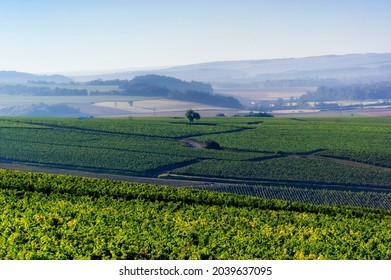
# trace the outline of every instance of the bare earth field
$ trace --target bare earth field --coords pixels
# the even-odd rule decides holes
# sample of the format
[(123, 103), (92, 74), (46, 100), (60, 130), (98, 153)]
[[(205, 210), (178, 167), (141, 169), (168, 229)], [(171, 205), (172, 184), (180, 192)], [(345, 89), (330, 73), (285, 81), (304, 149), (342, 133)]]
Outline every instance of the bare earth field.
[(183, 116), (187, 109), (192, 109), (198, 111), (203, 116), (216, 116), (216, 114), (221, 113), (228, 115), (234, 115), (238, 110), (192, 102), (181, 101), (166, 99), (156, 99), (152, 100), (144, 100), (134, 101), (132, 105), (127, 102), (115, 102), (111, 101), (105, 102), (99, 102), (92, 104), (73, 104), (72, 106), (79, 109), (85, 114), (90, 114), (98, 117), (121, 116)]
[[(19, 106), (43, 103), (48, 104), (55, 104), (64, 103), (80, 110), (80, 115), (84, 115), (98, 117), (137, 117), (160, 116), (181, 117), (189, 108), (197, 111), (203, 116), (207, 117), (219, 114), (224, 114), (227, 116), (232, 116), (240, 112), (240, 110), (203, 104), (194, 102), (189, 102), (152, 97), (128, 96), (66, 96), (62, 97), (46, 96), (22, 96), (0, 95), (0, 109), (7, 106)], [(372, 106), (377, 103), (372, 101), (370, 102), (361, 102), (362, 108), (350, 109), (345, 109), (333, 111), (309, 110), (304, 109), (286, 110), (275, 110), (269, 112), (276, 116), (296, 117), (305, 116), (324, 117), (355, 116), (359, 115), (366, 116), (391, 116), (391, 106)], [(248, 89), (217, 89), (218, 91), (228, 95), (234, 95), (243, 98), (255, 100), (270, 100), (280, 98), (288, 98), (292, 96), (299, 96), (312, 88), (296, 88)], [(352, 101), (343, 103), (345, 105), (351, 105)], [(242, 113), (248, 113), (246, 110)]]
[(114, 117), (143, 116), (183, 116), (187, 109), (191, 109), (199, 111), (202, 116), (215, 116), (220, 113), (230, 116), (236, 114), (238, 110), (234, 109), (208, 105), (199, 103), (174, 100), (152, 97), (103, 95), (99, 96), (26, 96), (11, 95), (0, 95), (0, 109), (9, 106), (23, 106), (42, 103), (51, 105), (63, 103), (80, 110), (80, 114), (97, 117)]
[(110, 95), (88, 96), (39, 96), (17, 95), (10, 95), (0, 94), (0, 107), (11, 106), (15, 106), (35, 104), (43, 103), (48, 104), (57, 104), (61, 103), (70, 104), (90, 104), (98, 102), (109, 101), (116, 101), (125, 102), (130, 101), (145, 100), (149, 97), (131, 96), (118, 96)]

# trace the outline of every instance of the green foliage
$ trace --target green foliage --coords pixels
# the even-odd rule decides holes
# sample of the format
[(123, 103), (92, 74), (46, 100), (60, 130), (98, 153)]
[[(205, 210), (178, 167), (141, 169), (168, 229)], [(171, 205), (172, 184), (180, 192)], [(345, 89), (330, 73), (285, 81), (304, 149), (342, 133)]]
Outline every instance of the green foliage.
[(131, 95), (150, 96), (158, 96), (171, 99), (195, 102), (232, 108), (243, 108), (243, 106), (236, 98), (217, 94), (213, 94), (213, 89), (211, 85), (198, 82), (187, 82), (175, 78), (155, 75), (136, 76), (133, 80), (124, 82), (118, 81), (117, 82), (123, 90), (123, 94)]
[(217, 126), (204, 125), (200, 122), (197, 126), (189, 127), (186, 122), (169, 119), (154, 120), (146, 119), (96, 119), (80, 120), (76, 119), (24, 118), (10, 118), (0, 120), (0, 156), (2, 160), (33, 164), (41, 164), (55, 167), (113, 173), (154, 176), (162, 169), (174, 167), (201, 158), (206, 158), (240, 160), (263, 156), (262, 153), (247, 152), (239, 154), (233, 152), (198, 149), (190, 149), (175, 138), (202, 133), (206, 134), (215, 131), (230, 131), (238, 126)]
[(201, 162), (174, 170), (172, 173), (186, 175), (212, 177), (218, 177), (236, 179), (250, 180), (269, 183), (274, 182), (297, 184), (303, 183), (338, 184), (348, 186), (367, 187), (371, 187), (375, 188), (380, 186), (390, 189), (391, 175), (390, 171), (373, 170), (363, 167), (347, 165), (335, 162), (329, 159), (313, 159), (298, 157), (283, 157), (256, 162), (224, 161), (210, 160)]
[(201, 118), (199, 113), (196, 112), (190, 109), (188, 110), (187, 110), (185, 114), (185, 118), (189, 120), (190, 124), (191, 123), (195, 120), (199, 120)]
[(245, 117), (263, 117), (261, 118), (266, 117), (274, 117), (273, 115), (265, 112), (257, 112), (259, 113), (249, 112), (251, 113), (240, 115), (242, 114), (238, 114), (238, 116)]
[[(208, 186), (209, 190), (221, 191), (215, 193), (190, 189), (161, 187), (151, 185), (43, 174), (0, 170), (0, 259), (391, 259), (390, 211), (352, 207), (323, 206), (278, 200), (260, 199), (252, 196), (287, 199), (320, 204), (344, 204), (389, 209), (389, 193), (358, 193), (296, 188), (249, 186), (240, 188), (218, 185)], [(390, 138), (391, 118), (319, 119), (247, 118), (204, 118), (195, 125), (188, 125), (185, 120), (169, 118), (109, 119), (0, 118), (0, 160), (65, 168), (147, 176), (157, 176), (160, 172), (170, 170), (171, 174), (196, 175), (201, 177), (245, 181), (306, 185), (361, 187), (374, 190), (389, 190), (391, 158)], [(186, 146), (181, 140), (189, 137), (204, 141), (209, 139), (224, 145), (224, 150), (196, 149)], [(239, 193), (247, 196), (231, 195), (223, 192)]]
[[(391, 118), (382, 118), (326, 119), (246, 118), (204, 118), (195, 125), (190, 125), (182, 118), (134, 118), (112, 119), (90, 119), (86, 120), (50, 118), (0, 118), (0, 160), (90, 171), (145, 176), (157, 176), (168, 171), (172, 174), (195, 175), (205, 179), (213, 178), (217, 180), (233, 179), (245, 182), (283, 184), (323, 185), (354, 186), (389, 189), (391, 160)], [(210, 140), (217, 143), (225, 149), (196, 149), (189, 147), (182, 141), (187, 137), (203, 142)]]
[(133, 80), (122, 83), (121, 86), (123, 88), (129, 90), (148, 87), (156, 87), (165, 88), (171, 91), (181, 91), (179, 92), (192, 91), (205, 92), (212, 93), (213, 89), (211, 85), (199, 82), (192, 81), (190, 82), (182, 81), (182, 80), (166, 76), (162, 76), (153, 74), (148, 75), (136, 76)]
[(387, 211), (342, 207), (325, 207), (296, 203), (184, 189), (74, 177), (0, 170), (0, 259), (387, 259), (391, 258), (390, 241), (391, 213)]
[(206, 144), (205, 148), (207, 149), (211, 149), (220, 150), (221, 148), (221, 146), (215, 141), (211, 140), (207, 140), (206, 143)]
[(213, 133), (227, 132), (239, 129), (243, 126), (243, 122), (233, 121), (232, 122), (218, 123), (213, 120), (212, 123), (208, 123), (208, 119), (204, 122), (200, 121), (199, 125), (192, 127), (188, 127), (186, 121), (179, 118), (120, 118), (110, 119), (96, 118), (84, 120), (65, 118), (49, 118), (16, 117), (12, 118), (0, 118), (0, 126), (3, 121), (29, 124), (34, 127), (38, 126), (66, 131), (72, 130), (81, 133), (95, 133), (100, 134), (104, 133), (113, 136), (119, 135), (131, 137), (136, 136), (144, 136), (158, 138), (177, 138), (190, 137), (198, 135), (205, 135)]
[(225, 192), (249, 196), (253, 196), (270, 199), (277, 199), (321, 205), (335, 205), (356, 206), (370, 208), (376, 208), (388, 210), (391, 210), (391, 193), (362, 191), (363, 192), (334, 190), (319, 188), (304, 188), (280, 186), (260, 186), (236, 184), (217, 184), (206, 184), (195, 186), (193, 188), (212, 191)]

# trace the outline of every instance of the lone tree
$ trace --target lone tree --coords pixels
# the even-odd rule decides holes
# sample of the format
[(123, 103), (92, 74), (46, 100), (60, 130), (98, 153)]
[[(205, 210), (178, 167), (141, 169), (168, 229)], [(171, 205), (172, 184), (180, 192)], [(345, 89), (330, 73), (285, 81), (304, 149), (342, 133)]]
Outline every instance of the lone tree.
[(190, 109), (186, 111), (185, 116), (189, 121), (191, 124), (195, 119), (198, 120), (201, 118), (199, 113), (196, 112)]

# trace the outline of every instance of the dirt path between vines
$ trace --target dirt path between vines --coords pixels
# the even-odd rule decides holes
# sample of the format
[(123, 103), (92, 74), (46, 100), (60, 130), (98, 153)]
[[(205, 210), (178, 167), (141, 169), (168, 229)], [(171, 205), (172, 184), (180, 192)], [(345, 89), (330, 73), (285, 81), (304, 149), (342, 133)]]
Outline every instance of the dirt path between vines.
[(202, 142), (196, 140), (185, 138), (187, 139), (183, 139), (179, 141), (182, 142), (186, 144), (186, 145), (190, 147), (199, 149), (204, 148), (205, 148), (206, 144)]
[(166, 179), (143, 177), (131, 176), (123, 175), (119, 175), (104, 173), (98, 173), (75, 170), (64, 169), (47, 167), (41, 166), (28, 165), (12, 163), (0, 163), (0, 169), (13, 170), (32, 172), (39, 172), (52, 174), (67, 175), (102, 179), (106, 179), (122, 181), (132, 182), (161, 185), (172, 186), (184, 187), (194, 185), (208, 185), (212, 183), (210, 182), (170, 179)]

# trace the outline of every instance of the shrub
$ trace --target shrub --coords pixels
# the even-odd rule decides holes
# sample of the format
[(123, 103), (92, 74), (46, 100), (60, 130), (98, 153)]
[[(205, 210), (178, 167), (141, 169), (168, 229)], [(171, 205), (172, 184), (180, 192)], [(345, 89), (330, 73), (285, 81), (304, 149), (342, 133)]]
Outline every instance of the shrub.
[(206, 144), (205, 148), (208, 149), (214, 149), (218, 150), (222, 149), (220, 145), (220, 144), (215, 141), (211, 140), (207, 140), (206, 143)]

